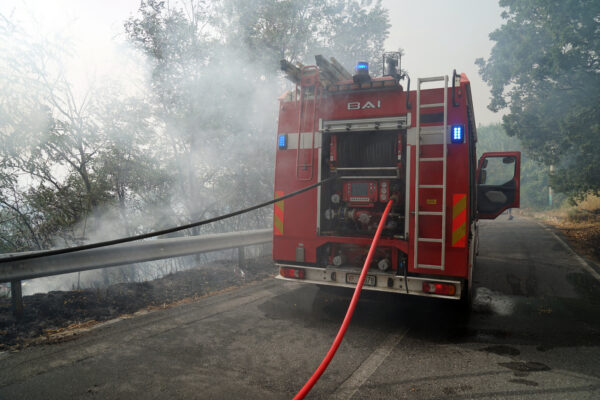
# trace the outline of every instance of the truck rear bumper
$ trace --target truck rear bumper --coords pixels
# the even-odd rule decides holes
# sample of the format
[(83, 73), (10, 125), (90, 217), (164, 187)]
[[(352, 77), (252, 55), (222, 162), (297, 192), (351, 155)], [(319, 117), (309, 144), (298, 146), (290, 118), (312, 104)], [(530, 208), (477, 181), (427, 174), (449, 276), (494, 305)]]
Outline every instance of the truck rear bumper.
[[(402, 276), (370, 269), (363, 287), (364, 290), (378, 291), (449, 299), (457, 300), (461, 298), (461, 294), (464, 289), (464, 285), (462, 281), (455, 279), (441, 279), (429, 277)], [(320, 268), (300, 265), (276, 263), (276, 266), (280, 268), (290, 268), (296, 270), (303, 270), (302, 278), (292, 278), (283, 276), (281, 273), (275, 278), (284, 280), (322, 285), (354, 288), (361, 272), (359, 268), (329, 266), (324, 268)], [(454, 286), (454, 294), (446, 294), (432, 293), (424, 291), (424, 284), (441, 284), (445, 287)]]

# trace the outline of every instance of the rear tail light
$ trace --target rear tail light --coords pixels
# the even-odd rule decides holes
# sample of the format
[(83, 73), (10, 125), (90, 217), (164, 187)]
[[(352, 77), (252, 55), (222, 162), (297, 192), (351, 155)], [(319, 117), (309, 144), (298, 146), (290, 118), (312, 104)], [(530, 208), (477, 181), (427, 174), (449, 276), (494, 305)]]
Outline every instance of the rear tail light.
[(306, 270), (297, 268), (281, 267), (280, 269), (280, 273), (282, 277), (296, 279), (304, 279), (305, 277), (305, 271)]
[(456, 292), (456, 288), (454, 284), (441, 283), (427, 282), (423, 282), (423, 292), (428, 293), (435, 294), (448, 295), (453, 296)]

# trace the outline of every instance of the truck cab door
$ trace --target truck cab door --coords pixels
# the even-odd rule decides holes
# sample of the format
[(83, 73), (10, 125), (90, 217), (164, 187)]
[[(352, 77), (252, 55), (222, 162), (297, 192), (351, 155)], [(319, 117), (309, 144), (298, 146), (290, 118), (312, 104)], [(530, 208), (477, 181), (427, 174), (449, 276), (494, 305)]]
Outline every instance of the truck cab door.
[(491, 152), (483, 154), (478, 163), (477, 178), (477, 209), (479, 219), (494, 219), (508, 208), (519, 208), (520, 204), (520, 166), (521, 152)]

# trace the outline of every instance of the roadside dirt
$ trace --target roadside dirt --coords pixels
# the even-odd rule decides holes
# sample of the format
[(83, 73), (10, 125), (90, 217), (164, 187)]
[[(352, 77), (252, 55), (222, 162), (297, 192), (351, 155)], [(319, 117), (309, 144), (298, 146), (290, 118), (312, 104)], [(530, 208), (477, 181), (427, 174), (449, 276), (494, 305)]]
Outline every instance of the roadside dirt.
[(596, 263), (600, 265), (600, 209), (596, 208), (591, 209), (579, 208), (574, 208), (567, 210), (558, 210), (543, 212), (535, 212), (531, 213), (532, 216), (555, 228), (566, 237), (569, 243), (578, 253), (587, 257)]
[(567, 221), (558, 221), (560, 222), (550, 223), (550, 224), (556, 227), (568, 240), (570, 245), (574, 247), (579, 253), (588, 257), (597, 263), (600, 263), (600, 221), (596, 221), (595, 223), (574, 223)]
[(243, 272), (229, 262), (217, 262), (169, 275), (154, 281), (135, 283), (115, 284), (103, 289), (88, 289), (76, 291), (57, 291), (24, 297), (24, 316), (21, 321), (16, 321), (12, 314), (10, 298), (0, 298), (0, 351), (11, 350), (15, 351), (33, 344), (48, 343), (65, 340), (69, 331), (87, 329), (101, 322), (132, 314), (141, 310), (159, 309), (190, 302), (227, 289), (242, 286), (251, 282), (273, 277), (276, 270), (270, 258), (248, 260)]

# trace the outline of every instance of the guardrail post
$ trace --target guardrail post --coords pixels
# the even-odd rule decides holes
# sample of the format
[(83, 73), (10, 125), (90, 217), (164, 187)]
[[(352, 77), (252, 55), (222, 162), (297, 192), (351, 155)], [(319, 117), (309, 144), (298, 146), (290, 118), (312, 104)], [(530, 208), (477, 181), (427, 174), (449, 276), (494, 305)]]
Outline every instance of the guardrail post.
[(243, 247), (238, 247), (238, 267), (241, 268), (245, 265), (245, 247), (241, 246)]
[(12, 280), (11, 283), (11, 297), (13, 312), (14, 316), (19, 320), (23, 315), (23, 307), (22, 288), (20, 280)]

